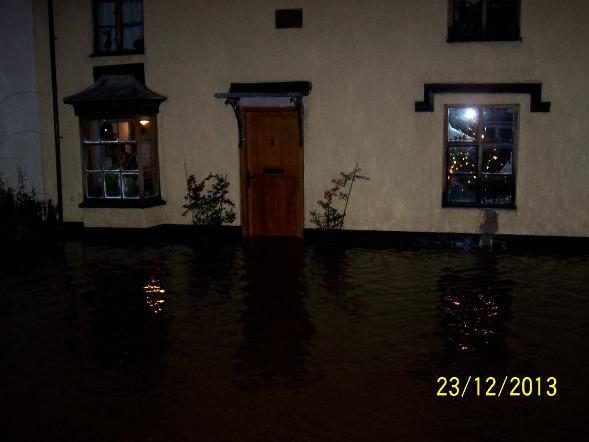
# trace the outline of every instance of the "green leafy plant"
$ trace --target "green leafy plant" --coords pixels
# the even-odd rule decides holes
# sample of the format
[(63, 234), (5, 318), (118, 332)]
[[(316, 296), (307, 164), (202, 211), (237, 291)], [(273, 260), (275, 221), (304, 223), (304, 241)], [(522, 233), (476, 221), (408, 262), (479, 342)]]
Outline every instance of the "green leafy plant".
[(194, 175), (187, 176), (187, 192), (185, 196), (187, 203), (182, 206), (185, 209), (184, 216), (190, 213), (194, 224), (200, 226), (219, 226), (225, 223), (230, 224), (235, 220), (236, 216), (234, 209), (235, 204), (227, 197), (230, 185), (225, 176), (210, 173), (207, 177), (200, 181), (197, 180)]
[[(354, 169), (348, 173), (340, 172), (340, 176), (331, 180), (333, 186), (324, 192), (324, 199), (316, 201), (321, 209), (310, 211), (311, 222), (321, 229), (342, 229), (343, 227), (349, 201), (354, 182), (358, 180), (369, 180), (369, 178), (360, 174), (361, 170), (357, 163)], [(340, 211), (335, 205), (343, 205), (343, 211)]]

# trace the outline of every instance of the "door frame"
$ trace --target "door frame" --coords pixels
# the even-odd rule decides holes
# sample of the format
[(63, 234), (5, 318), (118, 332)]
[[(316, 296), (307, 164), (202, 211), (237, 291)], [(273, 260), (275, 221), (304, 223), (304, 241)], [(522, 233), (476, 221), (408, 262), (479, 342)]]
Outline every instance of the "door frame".
[[(248, 116), (257, 113), (286, 112), (293, 112), (299, 125), (302, 123), (298, 109), (294, 106), (282, 107), (241, 107), (241, 123), (243, 130), (243, 140), (240, 147), (240, 211), (242, 231), (242, 236), (247, 237), (252, 237), (252, 227), (249, 214), (250, 208), (250, 194), (247, 175), (248, 167)], [(296, 145), (299, 150), (300, 164), (297, 185), (298, 196), (297, 227), (297, 233), (295, 237), (303, 238), (304, 220), (304, 152), (302, 140), (298, 139)], [(299, 137), (303, 136), (300, 126), (298, 129)]]

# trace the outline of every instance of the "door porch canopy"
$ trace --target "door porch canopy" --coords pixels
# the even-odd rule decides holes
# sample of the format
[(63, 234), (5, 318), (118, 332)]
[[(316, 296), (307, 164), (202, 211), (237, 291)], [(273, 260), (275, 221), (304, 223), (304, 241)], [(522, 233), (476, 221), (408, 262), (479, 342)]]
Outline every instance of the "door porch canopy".
[(310, 93), (312, 86), (310, 82), (306, 81), (295, 81), (291, 82), (242, 83), (231, 83), (228, 92), (221, 92), (213, 94), (215, 98), (225, 99), (225, 103), (232, 106), (237, 121), (239, 142), (237, 144), (241, 147), (245, 141), (244, 127), (241, 115), (241, 107), (276, 107), (293, 106), (297, 108), (300, 136), (300, 145), (303, 146), (303, 107), (302, 98)]

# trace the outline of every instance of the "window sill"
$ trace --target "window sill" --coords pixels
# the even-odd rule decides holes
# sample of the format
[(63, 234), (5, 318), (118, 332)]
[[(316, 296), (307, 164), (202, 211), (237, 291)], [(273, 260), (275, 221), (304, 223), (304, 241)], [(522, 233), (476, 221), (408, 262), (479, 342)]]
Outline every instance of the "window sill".
[(501, 38), (503, 37), (448, 37), (446, 41), (449, 43), (456, 43), (479, 42), (521, 42), (523, 38), (519, 37), (507, 37)]
[(122, 51), (100, 52), (95, 52), (89, 55), (90, 58), (104, 57), (132, 55), (143, 55), (144, 51), (142, 50), (140, 51)]
[(485, 209), (497, 209), (516, 210), (516, 204), (510, 205), (494, 205), (484, 204), (486, 205), (480, 204), (468, 204), (450, 203), (444, 202), (442, 204), (442, 208), (462, 208)]
[(160, 198), (150, 198), (148, 199), (138, 199), (134, 200), (128, 199), (125, 200), (121, 199), (86, 199), (77, 206), (81, 208), (132, 208), (141, 209), (164, 205), (167, 203)]

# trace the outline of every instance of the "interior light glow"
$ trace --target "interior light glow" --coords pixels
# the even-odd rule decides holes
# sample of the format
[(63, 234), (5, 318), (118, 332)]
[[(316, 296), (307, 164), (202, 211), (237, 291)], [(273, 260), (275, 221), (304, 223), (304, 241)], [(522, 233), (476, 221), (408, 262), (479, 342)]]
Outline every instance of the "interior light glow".
[(476, 109), (472, 108), (465, 108), (464, 112), (464, 116), (468, 119), (470, 120), (475, 119), (477, 114)]
[(139, 121), (142, 126), (146, 126), (149, 125), (150, 121), (146, 119), (142, 119)]

